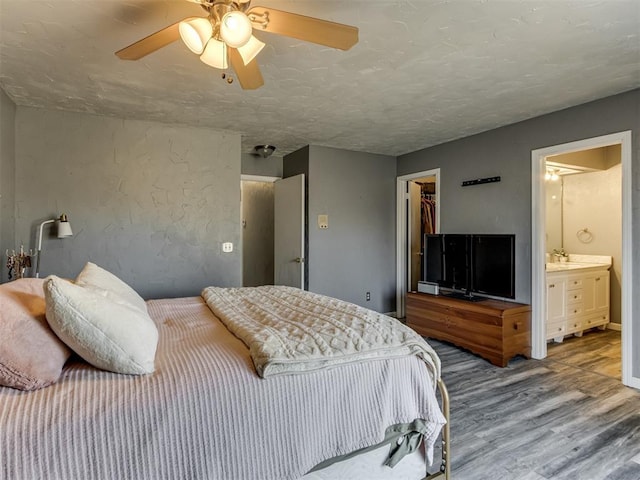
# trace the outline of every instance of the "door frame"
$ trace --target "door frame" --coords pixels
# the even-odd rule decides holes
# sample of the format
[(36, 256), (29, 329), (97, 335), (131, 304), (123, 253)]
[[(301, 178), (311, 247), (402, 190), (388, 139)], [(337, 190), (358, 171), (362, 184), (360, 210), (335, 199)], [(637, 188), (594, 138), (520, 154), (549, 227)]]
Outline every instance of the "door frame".
[(545, 315), (547, 304), (545, 283), (545, 219), (546, 215), (545, 194), (545, 160), (547, 156), (561, 154), (619, 144), (621, 145), (622, 181), (622, 263), (624, 267), (622, 273), (621, 310), (622, 362), (622, 384), (640, 389), (640, 378), (632, 375), (633, 362), (632, 353), (633, 329), (632, 306), (633, 277), (632, 272), (633, 263), (632, 252), (632, 207), (631, 203), (632, 187), (632, 144), (631, 131), (625, 131), (537, 149), (531, 151), (532, 171), (532, 203), (531, 207), (532, 223), (532, 351), (532, 357), (538, 359), (546, 358), (547, 352), (545, 325)]
[(397, 198), (396, 211), (396, 318), (403, 318), (405, 315), (405, 301), (407, 290), (407, 285), (408, 265), (409, 259), (407, 254), (408, 250), (408, 227), (409, 203), (408, 182), (417, 179), (431, 176), (435, 177), (436, 189), (436, 232), (440, 232), (440, 168), (399, 176), (397, 177), (396, 200)]

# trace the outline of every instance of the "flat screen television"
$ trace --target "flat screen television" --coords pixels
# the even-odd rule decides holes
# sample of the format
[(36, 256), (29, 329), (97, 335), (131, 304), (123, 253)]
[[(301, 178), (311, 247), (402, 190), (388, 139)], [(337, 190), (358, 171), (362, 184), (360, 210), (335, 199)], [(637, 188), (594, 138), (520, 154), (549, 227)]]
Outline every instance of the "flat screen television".
[(503, 298), (515, 298), (515, 235), (511, 234), (428, 234), (424, 237), (423, 268), (423, 280), (452, 290), (451, 295), (472, 300), (483, 300), (473, 294), (485, 295)]
[(471, 235), (471, 253), (472, 263), (471, 268), (472, 288), (475, 293), (507, 298), (515, 299), (515, 235), (488, 234), (484, 235)]

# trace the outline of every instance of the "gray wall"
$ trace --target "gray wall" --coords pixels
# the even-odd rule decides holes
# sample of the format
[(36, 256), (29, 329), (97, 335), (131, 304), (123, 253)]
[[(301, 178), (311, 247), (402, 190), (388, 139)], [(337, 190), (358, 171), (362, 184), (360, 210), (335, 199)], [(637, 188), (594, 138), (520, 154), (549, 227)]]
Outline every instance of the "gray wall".
[[(206, 285), (239, 286), (241, 282), (240, 173), (240, 136), (200, 128), (19, 107), (16, 114), (16, 241), (35, 248), (36, 227), (44, 220), (67, 212), (74, 231), (73, 238), (60, 240), (53, 236), (54, 230), (46, 229), (41, 267), (42, 276), (53, 273), (67, 277), (75, 277), (86, 261), (92, 261), (115, 273), (146, 298), (198, 295)], [(221, 253), (221, 243), (231, 241), (236, 247), (233, 253)]]
[(241, 172), (245, 175), (250, 175), (276, 177), (282, 178), (283, 173), (283, 157), (273, 155), (267, 158), (263, 158), (259, 156), (246, 153), (242, 153), (241, 158)]
[[(342, 299), (382, 312), (395, 311), (395, 157), (348, 151), (311, 145), (309, 149), (308, 199), (309, 279), (309, 290)], [(329, 229), (320, 229), (316, 221), (319, 214), (327, 214), (329, 218)], [(371, 292), (371, 301), (364, 300), (366, 291)]]
[[(397, 174), (401, 175), (441, 167), (441, 232), (511, 232), (517, 234), (517, 299), (529, 304), (531, 296), (531, 150), (627, 130), (632, 130), (632, 227), (633, 245), (638, 245), (640, 235), (640, 90), (635, 90), (479, 134), (398, 157)], [(640, 248), (633, 248), (633, 299), (640, 299)], [(460, 181), (499, 174), (503, 180), (499, 183), (467, 187), (460, 187)], [(640, 301), (635, 300), (632, 315), (634, 337), (632, 341), (635, 346), (640, 345)], [(634, 348), (634, 377), (640, 377), (640, 348)]]
[(16, 106), (0, 88), (0, 260), (0, 282), (8, 280), (8, 271), (5, 267), (6, 262), (5, 251), (20, 247), (15, 244), (14, 229), (14, 210), (15, 204), (14, 191), (15, 163), (15, 118)]

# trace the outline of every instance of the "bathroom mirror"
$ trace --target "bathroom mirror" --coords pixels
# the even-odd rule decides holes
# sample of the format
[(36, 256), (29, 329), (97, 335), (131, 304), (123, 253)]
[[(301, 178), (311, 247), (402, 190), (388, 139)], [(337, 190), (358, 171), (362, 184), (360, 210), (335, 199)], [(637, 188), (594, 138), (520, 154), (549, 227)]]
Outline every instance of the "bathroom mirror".
[(563, 217), (562, 206), (562, 178), (561, 176), (556, 180), (550, 180), (546, 181), (546, 252), (551, 253), (555, 250), (559, 250), (563, 248), (562, 228)]

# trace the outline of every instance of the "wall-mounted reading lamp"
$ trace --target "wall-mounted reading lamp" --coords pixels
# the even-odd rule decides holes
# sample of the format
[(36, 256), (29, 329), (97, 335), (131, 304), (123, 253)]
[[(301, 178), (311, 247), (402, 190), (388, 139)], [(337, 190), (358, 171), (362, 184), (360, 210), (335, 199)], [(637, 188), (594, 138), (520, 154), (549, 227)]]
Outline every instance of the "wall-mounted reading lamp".
[(58, 238), (64, 238), (69, 237), (73, 235), (71, 227), (67, 217), (65, 214), (61, 214), (59, 218), (56, 218), (42, 222), (39, 227), (38, 241), (37, 248), (37, 256), (35, 277), (39, 279), (39, 273), (41, 254), (42, 243), (43, 229), (44, 225), (52, 223), (58, 222), (58, 229), (57, 234)]

